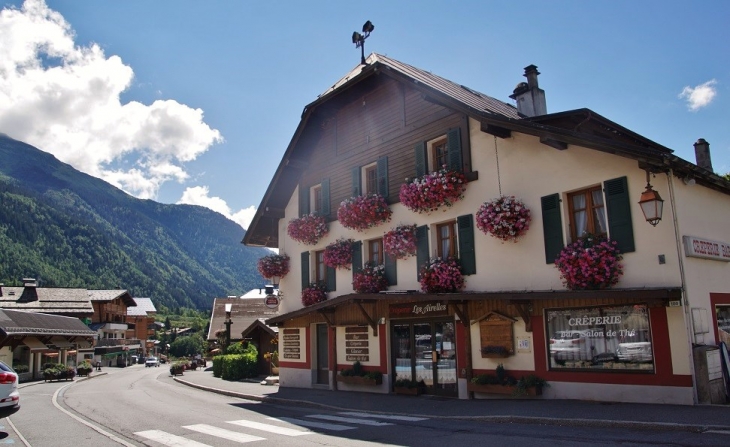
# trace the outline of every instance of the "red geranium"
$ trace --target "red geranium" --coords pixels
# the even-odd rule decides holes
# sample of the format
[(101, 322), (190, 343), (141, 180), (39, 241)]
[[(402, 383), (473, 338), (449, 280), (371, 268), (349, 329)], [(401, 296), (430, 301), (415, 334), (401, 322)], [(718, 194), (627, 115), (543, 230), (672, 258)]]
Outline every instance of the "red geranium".
[(461, 172), (453, 170), (448, 170), (445, 168), (416, 179), (410, 183), (405, 183), (401, 186), (399, 197), (402, 204), (412, 211), (419, 213), (429, 213), (438, 209), (442, 206), (450, 207), (456, 202), (462, 199), (466, 186), (466, 180), (464, 176)]
[(385, 277), (384, 265), (376, 265), (370, 262), (367, 262), (362, 270), (354, 275), (353, 280), (353, 288), (358, 293), (377, 293), (387, 289), (388, 285), (387, 279)]
[(441, 293), (456, 292), (464, 288), (465, 282), (458, 261), (453, 258), (444, 259), (438, 258), (434, 258), (421, 268), (420, 275), (420, 282), (422, 291), (428, 293)]
[(291, 220), (288, 225), (287, 230), (288, 235), (293, 239), (307, 245), (315, 245), (324, 236), (328, 233), (328, 226), (324, 217), (314, 214), (303, 215), (301, 218)]
[(263, 257), (258, 260), (257, 267), (259, 272), (264, 278), (281, 277), (285, 276), (289, 271), (290, 267), (289, 263), (290, 259), (287, 255), (272, 254), (267, 256)]
[(324, 263), (328, 266), (334, 268), (345, 268), (349, 270), (349, 266), (352, 262), (352, 257), (353, 251), (352, 246), (355, 240), (351, 239), (345, 239), (341, 238), (336, 241), (326, 246), (323, 256)]
[(326, 294), (327, 292), (325, 285), (321, 283), (311, 283), (310, 285), (302, 290), (302, 295), (301, 299), (304, 306), (309, 306), (326, 300), (327, 298)]
[(412, 225), (401, 225), (384, 234), (383, 239), (383, 246), (386, 253), (397, 259), (403, 259), (416, 254), (417, 247), (416, 234), (416, 224)]
[(617, 243), (601, 236), (587, 235), (563, 248), (555, 262), (555, 267), (559, 269), (565, 286), (570, 290), (591, 290), (607, 288), (617, 284), (623, 273), (623, 267), (620, 262), (622, 257), (617, 247)]

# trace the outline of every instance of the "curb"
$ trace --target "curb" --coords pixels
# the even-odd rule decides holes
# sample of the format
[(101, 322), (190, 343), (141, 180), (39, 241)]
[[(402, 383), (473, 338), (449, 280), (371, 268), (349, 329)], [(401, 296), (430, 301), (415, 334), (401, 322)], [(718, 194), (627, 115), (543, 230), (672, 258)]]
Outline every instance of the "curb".
[[(700, 433), (711, 431), (730, 432), (730, 426), (720, 425), (688, 425), (676, 423), (656, 422), (645, 422), (618, 420), (561, 418), (536, 417), (512, 415), (488, 416), (442, 416), (427, 414), (399, 413), (395, 412), (382, 412), (362, 410), (363, 413), (423, 417), (434, 419), (449, 419), (483, 421), (493, 423), (513, 424), (552, 425), (603, 428), (624, 428), (638, 430), (655, 430)], [(265, 403), (294, 405), (338, 411), (352, 411), (352, 408), (339, 407), (310, 401), (290, 399), (248, 394), (200, 385), (173, 376), (173, 381), (198, 389), (228, 396)]]

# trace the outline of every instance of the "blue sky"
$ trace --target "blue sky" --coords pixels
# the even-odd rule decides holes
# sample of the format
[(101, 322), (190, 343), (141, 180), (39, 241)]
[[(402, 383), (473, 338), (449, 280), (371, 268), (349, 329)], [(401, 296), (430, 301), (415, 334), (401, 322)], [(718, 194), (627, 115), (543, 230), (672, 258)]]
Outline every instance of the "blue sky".
[(360, 61), (360, 51), (351, 43), (351, 35), (370, 19), (376, 28), (366, 42), (365, 51), (382, 53), (510, 103), (509, 96), (528, 64), (537, 64), (550, 113), (586, 107), (673, 150), (684, 159), (695, 162), (693, 143), (700, 137), (710, 142), (715, 172), (730, 173), (730, 58), (728, 54), (730, 3), (724, 0), (690, 1), (404, 1), (339, 2), (335, 1), (162, 1), (32, 0), (27, 2), (0, 0), (0, 132), (34, 145), (81, 170), (105, 179), (137, 197), (168, 203), (190, 203), (208, 206), (247, 227), (299, 122), (303, 108)]

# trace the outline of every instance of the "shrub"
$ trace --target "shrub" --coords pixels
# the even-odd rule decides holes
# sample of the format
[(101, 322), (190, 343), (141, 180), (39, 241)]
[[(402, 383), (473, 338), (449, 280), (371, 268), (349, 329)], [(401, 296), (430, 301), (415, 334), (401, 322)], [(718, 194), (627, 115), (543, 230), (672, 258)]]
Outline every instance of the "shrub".
[(363, 377), (380, 381), (382, 378), (382, 372), (378, 371), (374, 371), (368, 372), (364, 371), (360, 361), (356, 361), (351, 369), (344, 369), (339, 372), (343, 376), (356, 376)]
[(409, 379), (401, 378), (396, 380), (394, 383), (394, 387), (399, 388), (406, 388), (410, 389), (415, 388), (425, 388), (425, 383), (423, 380), (417, 381), (414, 379)]
[(13, 369), (18, 373), (25, 373), (29, 371), (29, 366), (25, 364), (21, 364), (13, 366)]
[(218, 378), (222, 377), (223, 365), (223, 355), (218, 355), (220, 356), (214, 356), (213, 359), (213, 376)]

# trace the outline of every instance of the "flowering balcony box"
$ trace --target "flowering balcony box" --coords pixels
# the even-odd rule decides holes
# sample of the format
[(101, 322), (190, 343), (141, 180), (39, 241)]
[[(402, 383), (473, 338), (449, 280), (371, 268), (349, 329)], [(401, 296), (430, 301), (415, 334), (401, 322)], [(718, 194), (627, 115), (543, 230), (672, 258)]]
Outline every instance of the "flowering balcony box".
[(400, 225), (384, 234), (383, 239), (384, 252), (396, 259), (404, 259), (416, 255), (417, 247), (416, 230), (417, 226), (415, 224), (411, 225)]
[(337, 213), (338, 220), (344, 227), (361, 232), (386, 222), (390, 221), (392, 212), (384, 198), (378, 194), (369, 194), (364, 196), (357, 196), (349, 198), (340, 203)]
[(595, 290), (608, 288), (617, 284), (623, 273), (622, 257), (617, 247), (617, 243), (602, 236), (586, 235), (562, 249), (555, 262), (555, 267), (559, 269), (565, 287), (570, 290)]
[(314, 214), (308, 214), (296, 219), (292, 219), (287, 226), (287, 234), (293, 239), (306, 245), (316, 245), (319, 240), (328, 233), (329, 229), (325, 217)]
[(419, 213), (430, 213), (437, 210), (443, 206), (450, 207), (456, 202), (463, 199), (466, 186), (466, 180), (464, 174), (458, 171), (444, 169), (422, 176), (409, 183), (404, 183), (399, 192), (399, 198), (402, 204), (412, 211)]
[(328, 266), (336, 269), (343, 268), (349, 270), (352, 262), (353, 249), (354, 239), (347, 239), (341, 238), (336, 241), (326, 246), (324, 251), (323, 258), (324, 263)]

